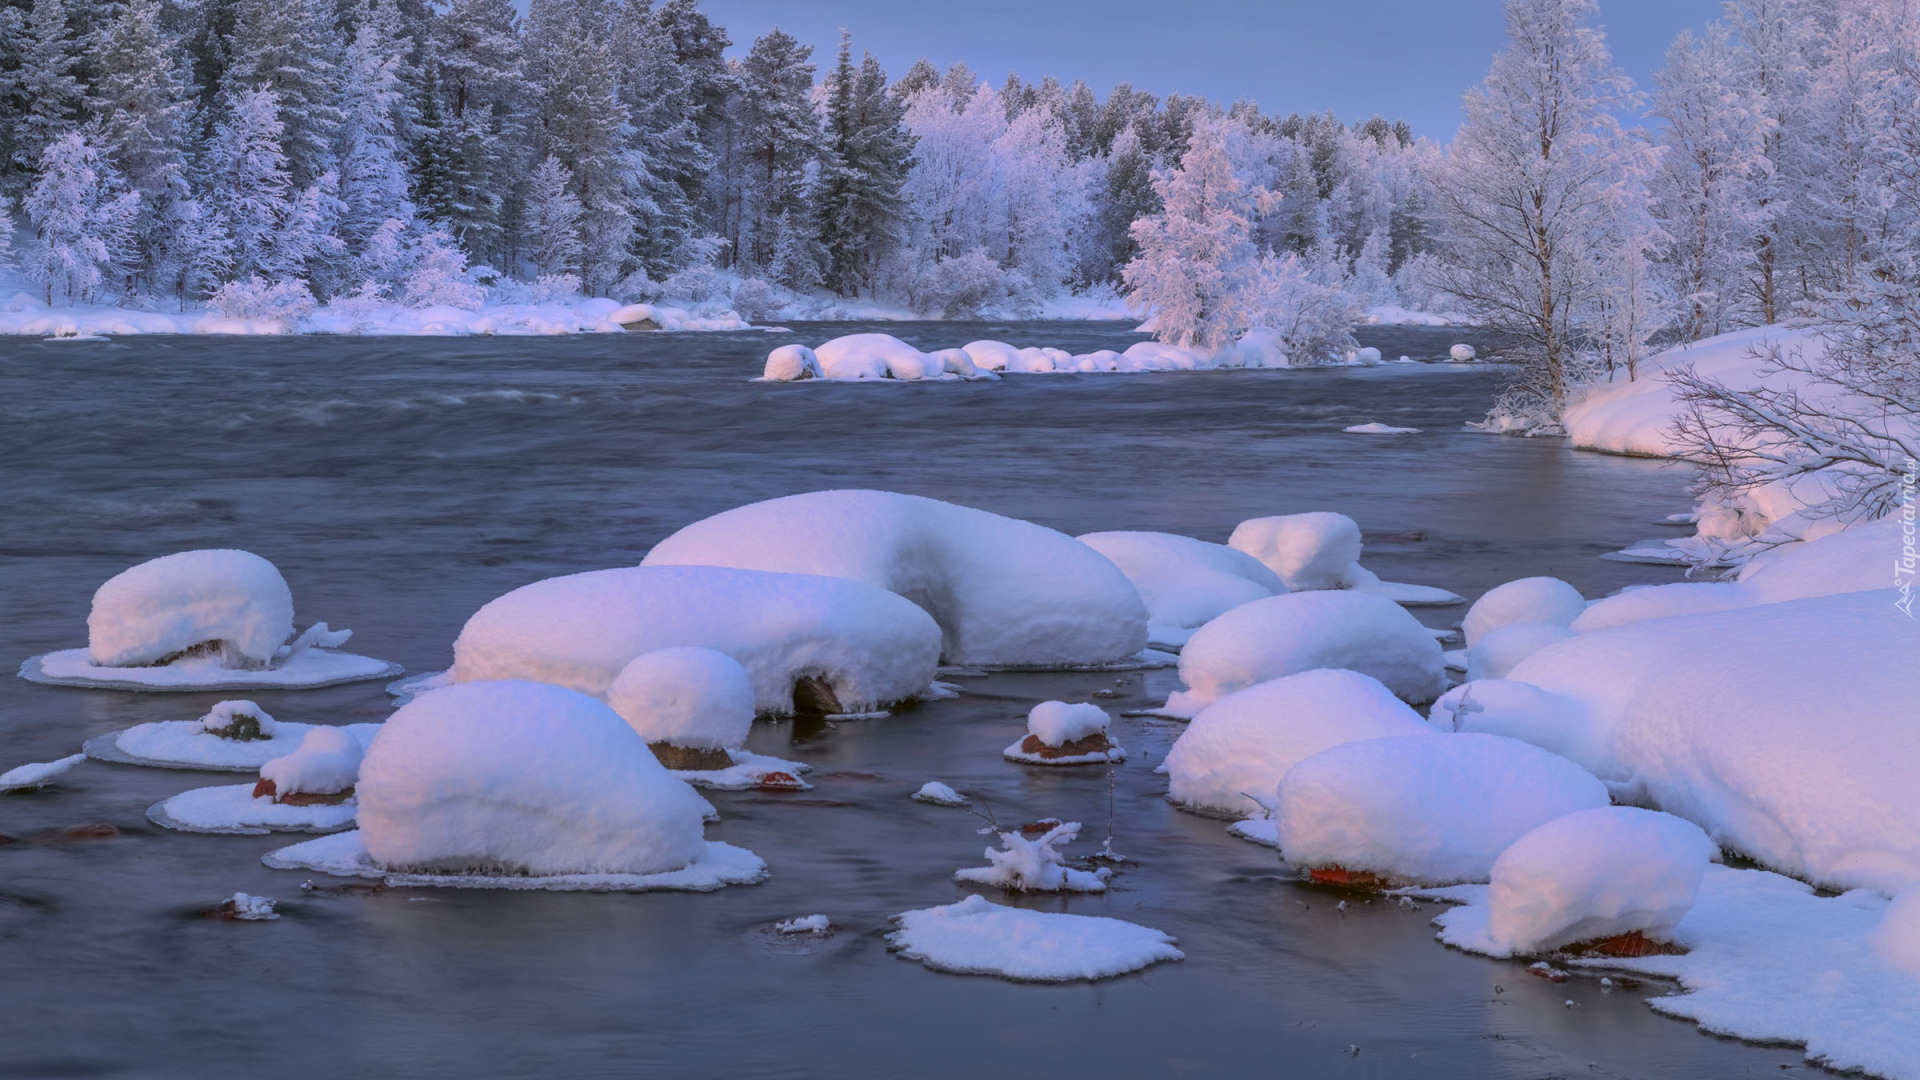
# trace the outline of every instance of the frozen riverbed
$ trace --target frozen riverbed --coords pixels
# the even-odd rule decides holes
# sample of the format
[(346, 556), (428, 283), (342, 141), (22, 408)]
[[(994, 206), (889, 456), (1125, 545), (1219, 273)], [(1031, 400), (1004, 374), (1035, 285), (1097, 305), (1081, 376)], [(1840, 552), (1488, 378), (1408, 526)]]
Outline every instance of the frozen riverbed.
[[(977, 818), (909, 799), (926, 779), (944, 780), (1009, 825), (1048, 816), (1083, 822), (1087, 850), (1106, 834), (1106, 770), (1025, 768), (1002, 759), (1034, 703), (1113, 689), (1112, 713), (1165, 701), (1175, 672), (996, 675), (889, 720), (755, 725), (749, 749), (812, 765), (807, 792), (708, 792), (724, 819), (707, 834), (765, 857), (769, 881), (709, 895), (569, 895), (373, 889), (361, 882), (265, 869), (257, 857), (287, 839), (173, 834), (145, 823), (145, 808), (177, 792), (233, 778), (85, 763), (46, 794), (0, 798), (0, 999), (0, 1075), (802, 1075), (1021, 1074), (1061, 1054), (1089, 1073), (1227, 1076), (1273, 1070), (1343, 1076), (1774, 1075), (1800, 1053), (1711, 1040), (1644, 1007), (1642, 990), (1547, 982), (1434, 943), (1431, 914), (1297, 885), (1268, 851), (1227, 837), (1219, 822), (1171, 810), (1154, 773), (1179, 726), (1119, 717), (1114, 847), (1129, 857), (1105, 894), (991, 899), (1037, 910), (1112, 916), (1171, 933), (1187, 959), (1103, 984), (1042, 987), (935, 974), (885, 951), (892, 915), (960, 900), (953, 869), (979, 863)], [(1497, 372), (1458, 367), (1017, 378), (996, 385), (787, 387), (753, 383), (769, 338), (749, 333), (532, 339), (0, 342), (0, 601), (0, 660), (71, 646), (94, 586), (138, 559), (194, 547), (244, 545), (282, 568), (302, 609), (356, 628), (354, 647), (422, 672), (447, 666), (451, 640), (479, 604), (537, 578), (638, 562), (652, 544), (692, 520), (756, 500), (822, 487), (877, 487), (953, 500), (1068, 531), (1167, 530), (1217, 540), (1251, 516), (1335, 509), (1360, 522), (1374, 572), (1476, 596), (1493, 584), (1536, 573), (1564, 577), (1591, 595), (1678, 572), (1598, 560), (1688, 504), (1681, 474), (1651, 463), (1460, 431), (1492, 398)], [(0, 763), (56, 760), (88, 738), (145, 721), (194, 718), (220, 694), (157, 696), (46, 687), (0, 678)], [(1140, 340), (1113, 324), (794, 326), (797, 340), (878, 328), (924, 347), (984, 338), (1086, 351)], [(287, 722), (380, 721), (389, 700), (368, 684), (255, 697)], [(1390, 356), (1440, 357), (1464, 331), (1365, 328), (1359, 338)], [(190, 917), (238, 891), (279, 899), (274, 922), (230, 923)], [(771, 924), (816, 911), (831, 918), (831, 937), (774, 935)], [(1365, 422), (1422, 430), (1388, 440), (1344, 433)], [(59, 834), (96, 821), (116, 826), (117, 839)], [(1436, 627), (1465, 612), (1418, 609)]]

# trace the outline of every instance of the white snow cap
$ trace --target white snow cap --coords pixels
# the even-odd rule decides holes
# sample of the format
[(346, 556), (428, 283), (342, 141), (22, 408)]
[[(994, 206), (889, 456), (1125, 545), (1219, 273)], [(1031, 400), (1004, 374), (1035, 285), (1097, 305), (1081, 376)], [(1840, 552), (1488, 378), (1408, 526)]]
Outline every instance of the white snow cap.
[(1034, 706), (1027, 716), (1027, 730), (1047, 746), (1056, 747), (1096, 734), (1105, 734), (1109, 728), (1110, 716), (1102, 707), (1089, 703), (1069, 703), (1061, 701), (1047, 701)]
[(961, 348), (978, 368), (990, 371), (1006, 371), (1010, 365), (1017, 365), (1020, 350), (1014, 346), (1001, 342), (989, 340), (981, 340), (968, 343)]
[(1167, 714), (1190, 717), (1232, 692), (1263, 682), (1319, 668), (1347, 668), (1375, 677), (1400, 699), (1421, 704), (1434, 699), (1447, 687), (1441, 646), (1416, 619), (1392, 601), (1376, 595), (1354, 592), (1312, 591), (1272, 597), (1235, 608), (1198, 629), (1180, 655), (1179, 673), (1189, 689), (1173, 694), (1165, 708)]
[(938, 781), (928, 781), (912, 795), (913, 799), (935, 805), (949, 807), (959, 807), (967, 805), (969, 800), (950, 786)]
[(586, 695), (548, 684), (508, 681), (459, 684), (421, 696), (396, 710), (366, 754), (358, 790), (360, 833), (368, 853), (384, 867), (429, 872), (499, 871), (540, 875), (596, 873), (652, 875), (685, 867), (702, 854), (704, 800), (662, 766), (643, 740), (610, 707)]
[(1318, 669), (1262, 683), (1228, 695), (1201, 711), (1174, 743), (1164, 763), (1170, 779), (1169, 797), (1177, 803), (1205, 810), (1244, 815), (1258, 812), (1271, 798), (1282, 777), (1299, 762), (1333, 746), (1359, 739), (1432, 733), (1423, 720), (1376, 679), (1350, 670)]
[(950, 663), (1040, 667), (1099, 665), (1127, 659), (1145, 647), (1147, 613), (1136, 589), (1110, 560), (1069, 536), (1029, 522), (916, 496), (868, 490), (831, 490), (784, 497), (731, 510), (685, 527), (656, 546), (644, 560), (644, 567), (707, 565), (845, 578), (892, 591), (922, 607), (938, 623), (944, 636), (943, 656)]
[(1468, 650), (1467, 676), (1469, 680), (1502, 679), (1520, 662), (1539, 649), (1574, 636), (1574, 631), (1558, 624), (1547, 622), (1524, 622), (1503, 625), (1486, 632)]
[(907, 958), (918, 960), (934, 970), (963, 974), (996, 975), (1023, 981), (1093, 980), (1124, 974), (1163, 960), (1183, 959), (1174, 939), (1158, 930), (1110, 918), (1049, 913), (1005, 907), (975, 895), (951, 905), (905, 912), (895, 918), (899, 928), (888, 936), (889, 944)]
[(606, 700), (645, 741), (695, 749), (734, 749), (744, 744), (756, 712), (753, 680), (741, 664), (723, 652), (696, 646), (683, 646), (645, 652), (627, 664), (607, 689)]
[(1515, 955), (1545, 952), (1567, 945), (1639, 931), (1657, 940), (1666, 940), (1693, 905), (1706, 869), (1718, 849), (1698, 826), (1668, 814), (1638, 808), (1607, 806), (1568, 814), (1533, 829), (1504, 851), (1494, 863), (1488, 892), (1490, 937), (1497, 946)]
[(1914, 623), (1896, 606), (1898, 591), (1884, 588), (1641, 623), (1575, 637), (1532, 654), (1509, 674), (1575, 703), (1553, 723), (1579, 725), (1562, 743), (1586, 768), (1617, 786), (1626, 801), (1658, 807), (1698, 823), (1717, 841), (1785, 873), (1832, 888), (1872, 888), (1891, 894), (1920, 879), (1920, 724), (1914, 723), (1913, 688), (1920, 683), (1920, 650)]
[(96, 591), (88, 620), (90, 656), (100, 666), (141, 666), (208, 642), (224, 642), (228, 666), (264, 668), (293, 633), (294, 607), (289, 587), (273, 563), (248, 552), (226, 548), (181, 552), (139, 564), (111, 578)]
[(1300, 762), (1279, 781), (1275, 819), (1283, 857), (1298, 866), (1372, 873), (1397, 882), (1434, 885), (1487, 881), (1496, 858), (1517, 839), (1538, 826), (1569, 813), (1609, 805), (1606, 789), (1596, 778), (1568, 760), (1517, 740), (1482, 734), (1392, 737), (1344, 743)]
[(263, 739), (273, 739), (276, 723), (273, 717), (252, 700), (225, 700), (217, 703), (197, 721), (203, 731), (220, 734), (231, 729), (236, 719), (251, 718), (257, 723), (259, 737)]
[(877, 332), (844, 336), (827, 341), (814, 350), (825, 378), (846, 380), (891, 379), (914, 380), (940, 375), (943, 369), (940, 361), (892, 336)]
[(1462, 622), (1466, 643), (1470, 649), (1486, 634), (1499, 627), (1521, 623), (1545, 623), (1567, 627), (1586, 610), (1586, 602), (1577, 589), (1561, 579), (1542, 576), (1521, 579), (1505, 583), (1489, 591), (1473, 604)]
[(276, 797), (299, 793), (332, 796), (356, 785), (364, 754), (360, 740), (343, 728), (331, 726), (315, 726), (307, 731), (298, 748), (292, 753), (266, 762), (260, 769), (260, 778), (274, 782)]
[(1081, 535), (1078, 539), (1110, 559), (1136, 587), (1146, 605), (1155, 640), (1184, 639), (1183, 631), (1198, 627), (1225, 612), (1246, 603), (1289, 591), (1278, 575), (1258, 559), (1233, 548), (1175, 534), (1155, 532), (1102, 532)]
[(1361, 533), (1356, 523), (1346, 515), (1329, 512), (1316, 512), (1246, 520), (1234, 529), (1227, 545), (1252, 556), (1270, 567), (1291, 590), (1325, 590), (1346, 588), (1348, 570), (1358, 561), (1362, 548)]
[(521, 678), (551, 683), (598, 696), (606, 694), (615, 678), (640, 654), (675, 646), (700, 646), (726, 653), (745, 667), (754, 685), (756, 711), (769, 714), (791, 713), (795, 681), (808, 675), (825, 679), (845, 708), (856, 711), (879, 708), (911, 697), (931, 683), (939, 659), (940, 629), (922, 609), (883, 588), (838, 578), (700, 566), (647, 566), (583, 573), (538, 581), (491, 601), (469, 619), (454, 646), (454, 682)]
[(1881, 957), (1889, 963), (1920, 978), (1920, 881), (1899, 892), (1888, 908), (1872, 937), (1873, 946)]
[(1477, 350), (1471, 345), (1461, 343), (1453, 345), (1449, 351), (1450, 358), (1457, 362), (1468, 362), (1477, 358)]
[(30, 763), (15, 767), (0, 774), (0, 792), (24, 790), (38, 787), (66, 772), (86, 759), (87, 754), (79, 753), (45, 763)]
[(772, 381), (794, 381), (825, 376), (814, 350), (802, 344), (789, 344), (775, 348), (769, 353), (762, 378)]

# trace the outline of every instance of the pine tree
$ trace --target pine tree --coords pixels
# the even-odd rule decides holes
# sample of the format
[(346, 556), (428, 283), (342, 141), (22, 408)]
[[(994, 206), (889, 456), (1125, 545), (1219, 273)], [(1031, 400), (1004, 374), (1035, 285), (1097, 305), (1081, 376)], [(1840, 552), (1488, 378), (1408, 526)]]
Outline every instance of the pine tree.
[(1226, 130), (1222, 122), (1202, 115), (1197, 121), (1178, 169), (1157, 174), (1153, 183), (1164, 209), (1132, 225), (1139, 253), (1123, 270), (1130, 301), (1153, 311), (1160, 341), (1185, 347), (1218, 350), (1251, 326), (1259, 298), (1254, 287), (1260, 268), (1251, 230), (1257, 199), (1235, 173), (1228, 151)]
[(782, 229), (780, 221), (794, 218), (802, 210), (808, 169), (817, 154), (819, 134), (810, 98), (814, 75), (810, 48), (777, 28), (758, 39), (740, 67), (738, 80), (741, 98), (739, 137), (750, 172), (745, 185), (746, 203), (742, 217), (740, 243), (744, 260), (750, 267), (763, 268), (770, 264)]
[(632, 131), (620, 98), (610, 44), (612, 29), (609, 12), (599, 0), (534, 0), (528, 18), (526, 62), (535, 127), (534, 152), (556, 158), (570, 171), (572, 192), (584, 211), (579, 225), (584, 252), (580, 269), (584, 288), (592, 295), (602, 294), (624, 275), (634, 228), (634, 197), (640, 188), (636, 156), (632, 151)]
[(676, 63), (685, 79), (688, 106), (700, 142), (715, 159), (715, 166), (707, 172), (701, 198), (702, 230), (715, 235), (726, 235), (726, 185), (735, 177), (735, 151), (730, 102), (736, 86), (724, 55), (732, 43), (726, 32), (699, 10), (697, 0), (667, 0), (653, 16), (660, 32), (672, 43)]
[[(363, 259), (370, 240), (395, 221), (403, 228), (411, 224), (415, 211), (409, 196), (410, 182), (396, 131), (404, 92), (399, 72), (410, 44), (398, 34), (398, 12), (389, 0), (376, 0), (361, 17), (345, 56), (344, 93), (340, 101), (339, 199), (343, 207), (338, 236), (349, 259)], [(346, 273), (365, 281), (374, 270), (369, 264)]]
[(476, 257), (505, 260), (507, 253), (507, 219), (521, 160), (512, 149), (525, 140), (518, 118), (522, 95), (521, 46), (517, 17), (509, 0), (454, 0), (434, 25), (438, 86), (437, 123), (428, 132), (432, 145), (421, 148), (421, 168), (437, 169), (445, 165), (444, 196), (425, 193), (440, 190), (441, 180), (418, 177), (415, 184), (457, 241)]
[(557, 157), (548, 156), (533, 172), (528, 184), (526, 229), (528, 256), (538, 275), (578, 274), (584, 251), (581, 235), (581, 226), (585, 213), (580, 200), (573, 194), (571, 173)]
[(85, 96), (76, 73), (78, 42), (63, 0), (35, 0), (26, 24), (26, 41), (15, 78), (19, 104), (11, 124), (11, 144), (14, 167), (10, 189), (20, 191), (50, 145), (79, 125)]
[(615, 45), (624, 102), (640, 159), (633, 252), (642, 269), (653, 278), (664, 278), (698, 257), (695, 241), (702, 227), (700, 214), (715, 160), (702, 139), (693, 73), (680, 61), (671, 27), (642, 0), (626, 0), (616, 25)]
[(1131, 231), (1132, 223), (1160, 212), (1161, 203), (1153, 184), (1153, 162), (1146, 152), (1135, 127), (1130, 124), (1113, 140), (1106, 158), (1102, 188), (1096, 196), (1094, 214), (1089, 226), (1095, 233), (1095, 241), (1089, 245), (1092, 261), (1083, 273), (1089, 283), (1120, 284), (1122, 270), (1139, 252)]
[(903, 128), (904, 107), (888, 93), (887, 78), (870, 52), (857, 71), (852, 65), (850, 39), (843, 34), (837, 66), (827, 81), (827, 152), (817, 196), (818, 234), (826, 256), (824, 283), (842, 296), (857, 295), (861, 288), (873, 288), (881, 261), (899, 244), (908, 208), (902, 193), (913, 161), (913, 138)]
[(228, 242), (227, 270), (233, 280), (264, 274), (271, 277), (285, 266), (272, 264), (276, 238), (283, 223), (292, 216), (294, 197), (286, 158), (280, 142), (283, 130), (276, 93), (265, 88), (240, 92), (231, 99), (228, 118), (219, 125), (207, 151), (207, 199), (209, 214)]
[(131, 256), (131, 227), (138, 210), (139, 194), (122, 190), (116, 171), (82, 131), (60, 136), (43, 150), (34, 185), (23, 205), (35, 233), (25, 266), (30, 277), (43, 286), (46, 302), (51, 305), (57, 293), (69, 301), (91, 302), (122, 273)]
[(193, 96), (180, 46), (163, 27), (159, 0), (127, 0), (105, 31), (96, 58), (97, 75), (90, 89), (90, 107), (96, 118), (96, 142), (131, 190), (140, 194), (140, 215), (133, 227), (136, 254), (132, 272), (146, 284), (157, 285), (174, 276), (174, 268), (193, 259), (187, 249), (202, 242), (192, 224), (199, 210), (179, 205), (193, 199), (186, 170)]
[(291, 183), (299, 189), (312, 185), (322, 174), (337, 168), (336, 140), (341, 121), (338, 104), (344, 49), (330, 0), (237, 0), (225, 86), (230, 95), (265, 88), (277, 94), (282, 146)]

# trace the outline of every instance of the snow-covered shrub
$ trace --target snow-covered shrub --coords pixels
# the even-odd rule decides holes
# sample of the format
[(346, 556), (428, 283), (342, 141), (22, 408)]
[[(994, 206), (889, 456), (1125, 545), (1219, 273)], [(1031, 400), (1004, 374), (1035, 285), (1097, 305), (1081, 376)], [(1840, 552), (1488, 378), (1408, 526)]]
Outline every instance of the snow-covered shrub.
[(1347, 670), (1317, 669), (1257, 684), (1232, 693), (1201, 710), (1171, 747), (1166, 759), (1171, 801), (1196, 809), (1244, 816), (1259, 813), (1270, 802), (1277, 784), (1295, 764), (1324, 750), (1357, 739), (1430, 733), (1419, 715), (1374, 678)]
[(1304, 256), (1296, 253), (1264, 257), (1259, 267), (1254, 323), (1275, 333), (1294, 367), (1335, 361), (1355, 345), (1350, 329), (1364, 316), (1364, 306), (1353, 292), (1343, 254), (1326, 241)]
[(88, 620), (90, 657), (99, 666), (146, 666), (210, 649), (217, 651), (229, 667), (264, 668), (293, 633), (294, 606), (289, 587), (273, 563), (249, 552), (227, 549), (209, 549), (177, 553), (137, 565), (108, 580), (95, 592)]
[(983, 249), (975, 248), (962, 255), (938, 260), (921, 268), (912, 292), (911, 301), (914, 311), (923, 315), (953, 319), (978, 317), (986, 310), (1007, 301), (1014, 294), (1008, 275)]
[(1536, 954), (1568, 945), (1636, 933), (1664, 942), (1692, 907), (1707, 867), (1718, 849), (1698, 826), (1671, 815), (1632, 807), (1606, 806), (1572, 813), (1543, 824), (1516, 840), (1492, 865), (1488, 895), (1489, 936), (1498, 949), (1510, 955)]
[(405, 278), (404, 297), (407, 305), (415, 308), (444, 306), (477, 311), (484, 304), (485, 292), (483, 288), (469, 279), (465, 254), (445, 230), (436, 228), (419, 239), (414, 248), (413, 269)]
[(383, 867), (424, 872), (498, 872), (541, 875), (592, 873), (651, 874), (684, 868), (702, 855), (704, 800), (664, 768), (634, 730), (608, 706), (593, 698), (558, 686), (511, 681), (458, 684), (419, 696), (395, 712), (367, 751), (357, 786), (359, 834), (369, 855)]
[(753, 321), (763, 321), (776, 317), (783, 304), (777, 290), (766, 281), (753, 277), (742, 279), (734, 288), (731, 299), (732, 309), (744, 318)]
[(665, 297), (689, 300), (697, 304), (725, 295), (726, 280), (713, 265), (705, 262), (697, 262), (673, 273), (662, 282), (660, 287)]
[(254, 275), (245, 281), (232, 281), (220, 286), (207, 301), (211, 309), (224, 317), (241, 320), (259, 320), (287, 324), (311, 314), (316, 310), (316, 302), (304, 280), (267, 281)]

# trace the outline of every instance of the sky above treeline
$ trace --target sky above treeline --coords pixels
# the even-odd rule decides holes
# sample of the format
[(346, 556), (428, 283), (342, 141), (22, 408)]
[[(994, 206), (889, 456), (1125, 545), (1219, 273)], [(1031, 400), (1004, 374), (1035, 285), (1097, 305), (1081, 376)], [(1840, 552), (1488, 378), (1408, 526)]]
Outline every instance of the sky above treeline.
[[(728, 30), (740, 55), (760, 33), (776, 25), (813, 47), (822, 72), (832, 63), (842, 26), (852, 32), (856, 53), (871, 49), (895, 79), (922, 56), (943, 69), (960, 60), (997, 85), (1012, 71), (1033, 82), (1050, 73), (1066, 84), (1082, 78), (1102, 96), (1118, 81), (1157, 94), (1198, 94), (1223, 104), (1250, 97), (1271, 113), (1333, 111), (1343, 119), (1406, 119), (1418, 134), (1449, 141), (1460, 120), (1460, 94), (1485, 76), (1489, 60), (1505, 38), (1499, 0), (968, 0), (962, 4), (893, 0), (702, 0), (702, 8)], [(1721, 15), (1721, 0), (1601, 0), (1600, 18), (1617, 62), (1645, 89), (1674, 36), (1684, 27), (1700, 28)]]

